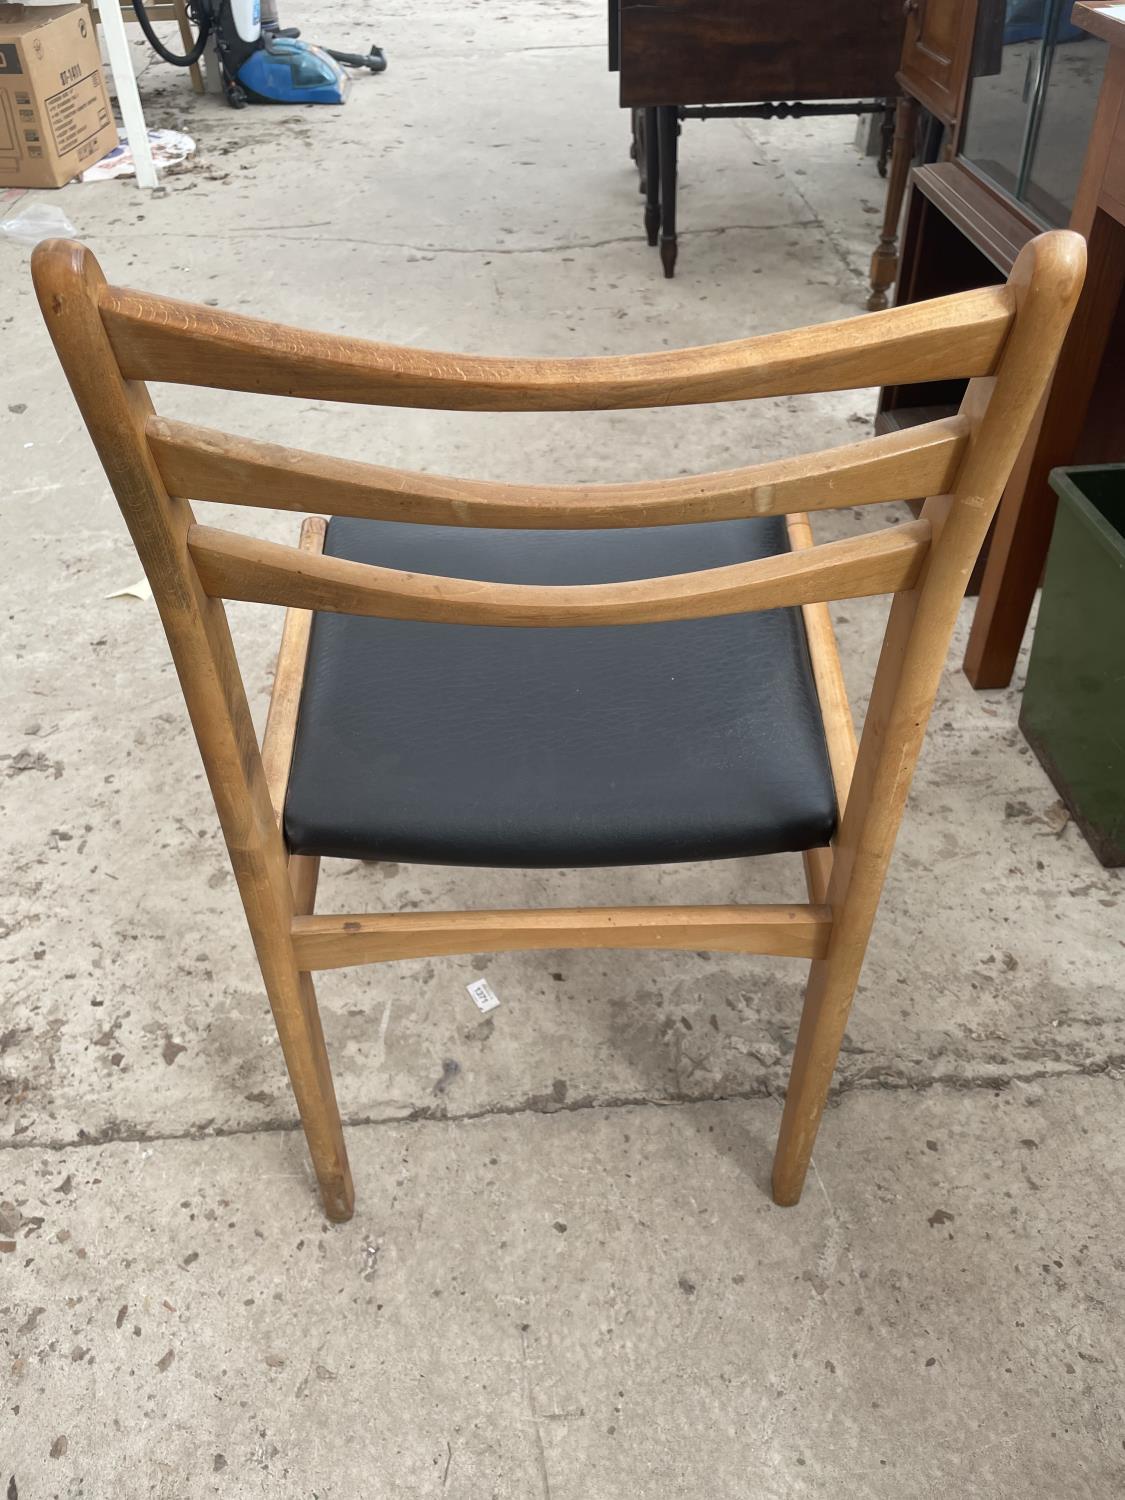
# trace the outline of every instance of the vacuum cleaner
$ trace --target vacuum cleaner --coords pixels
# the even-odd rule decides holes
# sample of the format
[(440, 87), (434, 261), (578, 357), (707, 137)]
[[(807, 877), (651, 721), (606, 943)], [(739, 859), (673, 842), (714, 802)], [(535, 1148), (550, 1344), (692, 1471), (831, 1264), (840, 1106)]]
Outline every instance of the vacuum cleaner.
[(142, 0), (133, 0), (134, 11), (149, 43), (166, 62), (185, 68), (199, 61), (210, 38), (214, 37), (225, 95), (232, 107), (241, 108), (248, 102), (343, 104), (349, 81), (340, 64), (381, 73), (387, 66), (383, 49), (373, 45), (366, 54), (342, 52), (301, 41), (297, 28), (280, 28), (276, 0), (188, 0), (188, 17), (197, 29), (195, 42), (186, 54), (173, 53), (156, 35)]

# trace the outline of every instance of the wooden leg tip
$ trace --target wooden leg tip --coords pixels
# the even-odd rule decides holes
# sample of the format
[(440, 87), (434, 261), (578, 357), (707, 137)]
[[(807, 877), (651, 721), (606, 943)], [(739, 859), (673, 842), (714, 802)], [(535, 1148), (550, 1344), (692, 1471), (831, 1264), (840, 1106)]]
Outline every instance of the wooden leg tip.
[(791, 1162), (783, 1166), (780, 1162), (775, 1160), (771, 1178), (771, 1196), (774, 1203), (781, 1207), (794, 1207), (800, 1202), (805, 1184), (807, 1168), (795, 1167)]
[(665, 278), (670, 279), (674, 277), (678, 248), (676, 239), (662, 238), (660, 242), (660, 254)]
[(884, 290), (873, 290), (870, 295), (867, 302), (867, 309), (871, 311), (876, 311), (885, 310), (888, 305), (888, 299)]
[(346, 1223), (354, 1216), (354, 1198), (328, 1197), (322, 1193), (322, 1201), (325, 1217), (334, 1223)]
[(349, 1170), (345, 1169), (344, 1177), (320, 1184), (321, 1201), (325, 1215), (330, 1221), (337, 1223), (347, 1222), (353, 1217), (355, 1205), (354, 1189)]

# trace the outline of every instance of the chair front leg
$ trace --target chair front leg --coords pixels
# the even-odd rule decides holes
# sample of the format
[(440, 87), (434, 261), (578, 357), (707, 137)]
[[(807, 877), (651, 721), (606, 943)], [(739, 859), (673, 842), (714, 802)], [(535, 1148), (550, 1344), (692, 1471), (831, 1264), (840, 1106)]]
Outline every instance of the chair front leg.
[(790, 1075), (772, 1172), (772, 1196), (780, 1206), (794, 1206), (800, 1199), (858, 981), (859, 967), (850, 965), (846, 968), (830, 957), (812, 962)]
[(317, 1180), (325, 1214), (330, 1219), (341, 1223), (351, 1218), (354, 1211), (354, 1191), (333, 1082), (311, 975), (298, 969), (289, 943), (286, 952), (259, 953), (266, 989)]

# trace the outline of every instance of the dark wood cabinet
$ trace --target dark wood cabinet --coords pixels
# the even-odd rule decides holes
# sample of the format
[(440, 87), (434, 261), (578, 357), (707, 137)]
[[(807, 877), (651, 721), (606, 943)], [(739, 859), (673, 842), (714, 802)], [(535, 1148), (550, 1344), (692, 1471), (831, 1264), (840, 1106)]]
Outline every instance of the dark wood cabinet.
[[(963, 120), (964, 104), (973, 50), (978, 0), (906, 0), (903, 45), (896, 81), (901, 94), (896, 132), (895, 165), (888, 188), (881, 238), (872, 257), (868, 306), (872, 311), (885, 308), (897, 274), (899, 229), (909, 163), (920, 155), (925, 162), (953, 154)], [(918, 140), (920, 111), (926, 111), (929, 127), (923, 131), (924, 146)]]
[(928, 111), (954, 130), (961, 116), (972, 48), (976, 0), (906, 0), (906, 17), (899, 78), (900, 85)]

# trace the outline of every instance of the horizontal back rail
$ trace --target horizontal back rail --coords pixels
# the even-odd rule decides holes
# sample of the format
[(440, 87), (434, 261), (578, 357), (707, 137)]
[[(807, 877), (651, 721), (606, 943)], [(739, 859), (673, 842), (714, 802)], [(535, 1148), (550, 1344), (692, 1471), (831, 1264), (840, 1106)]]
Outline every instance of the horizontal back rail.
[(838, 322), (684, 350), (625, 356), (565, 359), (499, 358), (423, 350), (304, 330), (107, 285), (98, 294), (101, 318), (123, 377), (320, 400), (479, 411), (618, 409), (724, 401), (986, 375), (994, 370), (1014, 314), (1014, 300), (1006, 286), (987, 287)]
[(321, 555), (219, 529), (195, 525), (188, 532), (188, 547), (204, 590), (214, 597), (374, 617), (488, 626), (565, 627), (643, 623), (714, 616), (895, 592), (914, 585), (930, 544), (931, 523), (920, 520), (854, 538), (723, 567), (663, 577), (593, 585), (545, 586), (494, 583), (407, 572)]
[(814, 959), (825, 955), (832, 927), (831, 910), (818, 905), (575, 908), (534, 911), (517, 910), (298, 916), (291, 923), (297, 966), (310, 971), (414, 957), (487, 952), (588, 948), (699, 949)]
[(524, 486), (418, 473), (314, 454), (155, 417), (146, 424), (150, 448), (168, 492), (183, 498), (301, 512), (314, 511), (372, 519), (440, 525), (537, 529), (610, 528), (703, 522), (914, 499), (945, 493), (953, 483), (968, 441), (969, 423), (956, 416), (825, 451), (721, 472), (642, 483)]

